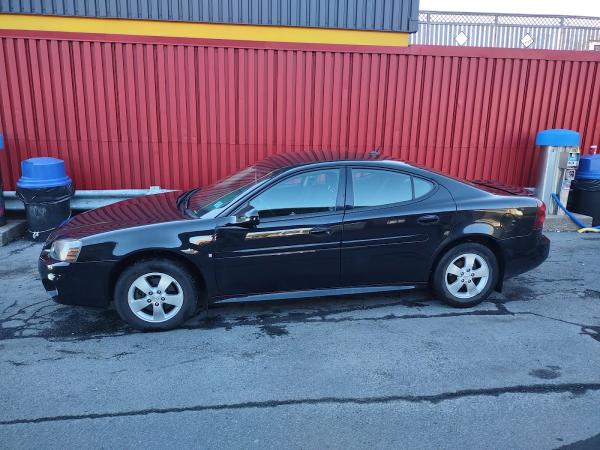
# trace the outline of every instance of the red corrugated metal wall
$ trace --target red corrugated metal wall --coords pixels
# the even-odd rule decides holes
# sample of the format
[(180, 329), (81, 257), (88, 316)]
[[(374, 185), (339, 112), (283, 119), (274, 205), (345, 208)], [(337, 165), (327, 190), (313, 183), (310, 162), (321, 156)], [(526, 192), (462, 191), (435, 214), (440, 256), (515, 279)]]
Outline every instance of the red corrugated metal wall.
[(530, 185), (535, 182), (535, 132), (540, 129), (563, 127), (582, 131), (584, 148), (600, 141), (600, 55), (590, 52), (561, 52), (439, 47), (413, 47), (406, 49), (355, 49), (315, 46), (272, 45), (268, 48), (237, 43), (179, 42), (123, 42), (124, 37), (22, 37), (0, 33), (0, 125), (6, 141), (6, 151), (0, 153), (5, 189), (14, 188), (22, 159), (46, 154), (64, 159), (78, 189), (148, 188), (152, 184), (167, 188), (186, 188), (209, 183), (269, 154), (313, 148), (361, 151), (379, 148), (385, 153), (469, 179), (492, 179), (511, 184)]

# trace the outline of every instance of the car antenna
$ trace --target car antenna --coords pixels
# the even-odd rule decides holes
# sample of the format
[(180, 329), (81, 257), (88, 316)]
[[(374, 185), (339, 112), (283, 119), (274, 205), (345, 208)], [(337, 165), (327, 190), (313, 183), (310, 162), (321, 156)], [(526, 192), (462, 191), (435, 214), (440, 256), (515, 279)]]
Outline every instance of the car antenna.
[(372, 150), (368, 153), (370, 157), (375, 158), (379, 157), (380, 155), (380, 147), (378, 147)]

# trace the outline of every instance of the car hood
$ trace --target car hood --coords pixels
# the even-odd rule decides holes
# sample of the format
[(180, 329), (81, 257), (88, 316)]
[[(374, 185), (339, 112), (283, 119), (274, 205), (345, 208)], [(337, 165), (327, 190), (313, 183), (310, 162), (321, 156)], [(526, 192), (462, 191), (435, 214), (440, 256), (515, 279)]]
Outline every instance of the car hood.
[(180, 193), (176, 191), (160, 194), (148, 195), (122, 201), (76, 215), (49, 236), (48, 242), (59, 238), (74, 238), (74, 239), (115, 230), (159, 223), (192, 219), (177, 209), (176, 200)]

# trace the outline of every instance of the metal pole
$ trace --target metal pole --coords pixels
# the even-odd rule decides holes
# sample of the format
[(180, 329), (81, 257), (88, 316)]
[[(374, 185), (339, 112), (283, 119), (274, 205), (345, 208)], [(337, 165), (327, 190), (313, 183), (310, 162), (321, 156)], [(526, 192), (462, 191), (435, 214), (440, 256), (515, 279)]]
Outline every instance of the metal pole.
[[(2, 175), (1, 170), (1, 166), (0, 168), (0, 226), (4, 226), (6, 224), (5, 209), (4, 199), (3, 194)], [(4, 150), (4, 139), (2, 134), (0, 134), (0, 151)]]

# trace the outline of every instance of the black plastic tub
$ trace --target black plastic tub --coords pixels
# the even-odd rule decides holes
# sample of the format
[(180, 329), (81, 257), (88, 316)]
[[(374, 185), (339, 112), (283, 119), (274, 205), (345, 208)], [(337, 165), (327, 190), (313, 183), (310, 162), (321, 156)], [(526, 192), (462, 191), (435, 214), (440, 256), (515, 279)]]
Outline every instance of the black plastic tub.
[(593, 217), (593, 226), (600, 226), (600, 155), (586, 155), (581, 157), (579, 167), (576, 175), (576, 179), (572, 182), (570, 199), (569, 203), (571, 211)]
[(22, 162), (22, 175), (17, 184), (16, 194), (24, 204), (27, 222), (27, 238), (36, 241), (43, 241), (55, 229), (69, 219), (71, 214), (70, 201), (74, 193), (73, 185), (70, 178), (65, 174), (64, 161), (53, 158), (33, 158)]
[(600, 179), (596, 180), (586, 179), (580, 179), (578, 180), (574, 180), (571, 187), (572, 190), (571, 195), (571, 207), (574, 212), (593, 217), (592, 227), (600, 225)]

